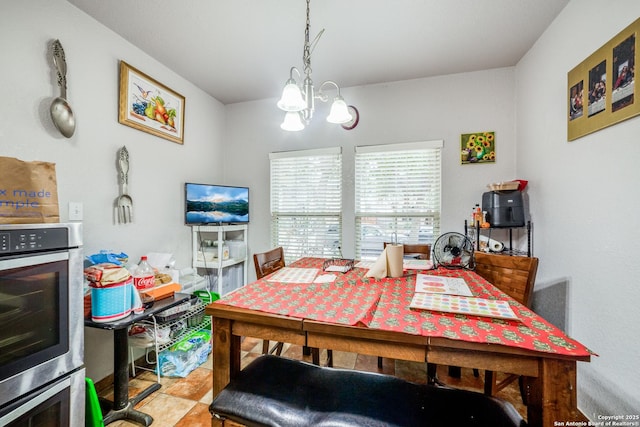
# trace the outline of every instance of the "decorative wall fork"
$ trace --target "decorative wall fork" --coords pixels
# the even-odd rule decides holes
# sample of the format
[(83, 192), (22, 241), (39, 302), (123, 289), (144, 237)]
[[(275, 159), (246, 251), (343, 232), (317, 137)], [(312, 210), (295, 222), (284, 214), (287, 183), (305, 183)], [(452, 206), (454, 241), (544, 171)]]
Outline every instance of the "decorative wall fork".
[(117, 219), (120, 224), (133, 222), (133, 204), (131, 196), (128, 193), (128, 182), (129, 160), (129, 153), (124, 145), (118, 152), (117, 164), (119, 172), (120, 194), (116, 201)]

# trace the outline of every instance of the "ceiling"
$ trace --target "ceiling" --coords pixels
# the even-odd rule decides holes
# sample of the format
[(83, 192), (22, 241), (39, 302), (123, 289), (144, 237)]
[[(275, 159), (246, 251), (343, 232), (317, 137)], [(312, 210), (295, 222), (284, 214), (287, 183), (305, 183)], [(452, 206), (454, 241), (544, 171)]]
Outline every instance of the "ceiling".
[[(311, 57), (312, 77), (316, 85), (325, 80), (334, 80), (342, 87), (348, 87), (512, 66), (518, 62), (570, 0), (313, 0), (310, 12), (310, 40), (325, 29)], [(305, 0), (108, 0), (67, 0), (224, 104), (278, 97), (292, 66), (302, 69), (306, 5)], [(122, 58), (134, 66), (136, 58)]]

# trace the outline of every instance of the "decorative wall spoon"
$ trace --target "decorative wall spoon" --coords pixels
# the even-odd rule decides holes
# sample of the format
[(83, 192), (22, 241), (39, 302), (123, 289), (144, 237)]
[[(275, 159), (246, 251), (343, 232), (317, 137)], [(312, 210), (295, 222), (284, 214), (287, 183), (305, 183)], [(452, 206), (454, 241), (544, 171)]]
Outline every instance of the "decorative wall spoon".
[(59, 40), (55, 40), (52, 45), (53, 57), (53, 62), (57, 70), (58, 84), (60, 88), (61, 96), (55, 98), (50, 107), (50, 111), (52, 120), (57, 129), (61, 132), (63, 136), (70, 138), (73, 134), (75, 130), (75, 119), (71, 107), (66, 99), (66, 91), (67, 87), (66, 76), (67, 66), (64, 51)]

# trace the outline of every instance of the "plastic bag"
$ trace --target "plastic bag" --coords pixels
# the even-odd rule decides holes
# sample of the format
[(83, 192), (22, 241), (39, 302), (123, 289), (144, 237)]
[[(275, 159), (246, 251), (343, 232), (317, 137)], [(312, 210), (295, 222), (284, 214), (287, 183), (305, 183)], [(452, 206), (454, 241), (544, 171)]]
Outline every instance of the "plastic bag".
[(111, 263), (120, 266), (125, 265), (128, 261), (128, 255), (122, 252), (118, 254), (111, 251), (105, 250), (101, 250), (99, 253), (93, 254), (86, 257), (92, 264)]
[[(129, 331), (129, 336), (130, 344), (135, 346), (144, 347), (150, 346), (154, 344), (154, 330), (153, 325), (138, 323), (132, 325)], [(162, 326), (157, 326), (157, 337), (158, 345), (167, 344), (170, 340), (170, 328)]]
[(210, 341), (211, 339), (211, 333), (207, 330), (201, 330), (182, 340), (174, 345), (169, 349), (161, 352), (158, 362), (160, 365), (160, 371), (162, 376), (177, 377), (185, 377), (191, 372), (206, 361), (212, 348)]

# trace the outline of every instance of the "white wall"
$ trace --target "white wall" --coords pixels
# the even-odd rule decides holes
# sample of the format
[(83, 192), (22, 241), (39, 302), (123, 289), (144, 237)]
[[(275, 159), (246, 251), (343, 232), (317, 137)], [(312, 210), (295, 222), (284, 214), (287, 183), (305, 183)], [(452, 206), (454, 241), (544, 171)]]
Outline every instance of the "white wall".
[[(0, 5), (0, 35), (2, 98), (0, 105), (0, 156), (15, 157), (25, 160), (42, 160), (56, 163), (61, 221), (68, 221), (68, 201), (83, 202), (85, 255), (104, 249), (124, 251), (136, 262), (142, 254), (151, 251), (173, 252), (179, 267), (191, 264), (191, 230), (184, 225), (183, 186), (185, 181), (222, 182), (222, 160), (219, 154), (223, 141), (225, 111), (223, 105), (130, 44), (64, 0), (31, 0), (24, 2), (3, 1)], [(134, 129), (118, 123), (118, 60), (125, 61), (186, 97), (184, 146)], [(68, 97), (77, 118), (76, 132), (70, 140), (62, 137), (52, 123), (49, 114), (49, 103), (60, 94), (47, 46), (56, 38), (62, 42), (68, 65)], [(124, 144), (130, 153), (129, 189), (134, 202), (134, 224), (114, 225), (113, 205), (118, 193), (115, 152)], [(111, 371), (111, 338), (108, 332), (87, 330), (86, 357), (89, 375), (98, 381)]]
[(517, 116), (517, 171), (530, 180), (530, 197), (536, 201), (531, 208), (536, 230), (536, 255), (541, 259), (536, 287), (544, 293), (545, 287), (562, 286), (566, 288), (566, 317), (569, 334), (600, 354), (589, 363), (579, 363), (578, 392), (579, 407), (590, 419), (597, 421), (599, 415), (616, 415), (637, 414), (640, 407), (640, 372), (638, 368), (640, 327), (638, 305), (640, 299), (638, 249), (640, 235), (636, 222), (640, 209), (637, 187), (640, 170), (637, 163), (640, 156), (638, 137), (640, 118), (634, 118), (571, 142), (567, 142), (567, 73), (640, 16), (640, 3), (636, 0), (618, 0), (606, 4), (597, 0), (572, 0), (516, 68)]
[[(510, 67), (479, 72), (343, 89), (342, 94), (348, 103), (356, 106), (360, 112), (360, 122), (354, 130), (348, 131), (325, 121), (329, 106), (318, 102), (314, 121), (302, 132), (284, 132), (279, 127), (284, 114), (275, 106), (277, 98), (228, 106), (228, 148), (225, 152), (225, 164), (236, 165), (225, 171), (226, 182), (251, 186), (251, 223), (249, 237), (251, 252), (260, 252), (270, 247), (269, 165), (268, 152), (339, 146), (343, 147), (343, 174), (345, 178), (343, 201), (343, 256), (354, 257), (353, 199), (353, 180), (354, 146), (444, 139), (442, 176), (443, 186), (442, 215), (442, 230), (463, 232), (464, 223), (475, 203), (479, 203), (488, 183), (515, 179), (515, 153), (514, 70)], [(497, 161), (492, 164), (460, 165), (460, 134), (481, 131), (496, 131)], [(286, 80), (286, 69), (282, 77)]]
[[(274, 106), (280, 87), (274, 83), (274, 99), (224, 106), (63, 0), (34, 0), (0, 3), (0, 48), (4, 55), (1, 72), (4, 102), (0, 104), (0, 156), (56, 162), (62, 221), (68, 220), (68, 201), (84, 203), (85, 253), (104, 249), (125, 250), (134, 260), (147, 251), (171, 251), (181, 266), (190, 264), (190, 234), (183, 222), (183, 181), (218, 182), (251, 187), (250, 252), (269, 248), (269, 152), (342, 145), (347, 184), (353, 182), (353, 146), (444, 139), (442, 231), (461, 231), (472, 205), (478, 203), (487, 183), (517, 178), (528, 179), (534, 234), (534, 250), (540, 261), (536, 295), (558, 286), (566, 288), (566, 307), (561, 307), (570, 334), (600, 354), (590, 364), (579, 364), (578, 393), (580, 408), (595, 421), (598, 415), (635, 414), (640, 406), (638, 359), (638, 266), (634, 254), (639, 236), (633, 222), (640, 208), (634, 185), (640, 175), (635, 162), (640, 156), (638, 117), (570, 143), (566, 139), (566, 73), (640, 15), (640, 1), (616, 0), (615, 11), (596, 0), (573, 0), (517, 67), (362, 87), (343, 89), (344, 99), (360, 108), (361, 122), (355, 130), (345, 131), (324, 121), (328, 105), (319, 105), (316, 120), (303, 132), (290, 134), (278, 129), (283, 114)], [(186, 96), (186, 122), (184, 147), (117, 123), (118, 61), (122, 59)], [(57, 37), (64, 46), (69, 66), (69, 99), (79, 120), (75, 136), (69, 140), (61, 137), (49, 120), (48, 106), (58, 91), (46, 46)], [(113, 224), (112, 207), (118, 190), (114, 156), (123, 144), (131, 154), (130, 188), (135, 202), (136, 223), (123, 226)], [(460, 166), (460, 133), (496, 130), (498, 161), (494, 164)], [(98, 380), (110, 372), (110, 333), (87, 333), (87, 363), (90, 376)], [(344, 254), (353, 256), (353, 193), (344, 193)]]

